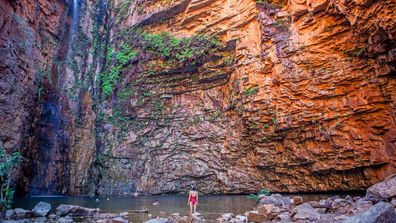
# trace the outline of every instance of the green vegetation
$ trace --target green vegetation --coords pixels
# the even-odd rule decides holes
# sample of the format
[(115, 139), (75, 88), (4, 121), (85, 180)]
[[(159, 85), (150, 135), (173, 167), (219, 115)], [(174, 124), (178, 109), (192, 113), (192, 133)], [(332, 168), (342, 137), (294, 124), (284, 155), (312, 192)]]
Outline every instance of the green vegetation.
[(108, 71), (101, 74), (100, 77), (102, 81), (102, 91), (105, 97), (111, 95), (115, 86), (120, 78), (120, 75), (123, 67), (124, 67), (132, 60), (137, 56), (138, 52), (133, 49), (127, 45), (123, 43), (120, 47), (120, 51), (114, 51), (113, 47), (108, 48), (107, 59), (108, 65)]
[(128, 98), (132, 97), (135, 93), (135, 88), (133, 87), (129, 87), (131, 88), (125, 88), (120, 91), (117, 96), (122, 100), (128, 99)]
[(124, 19), (129, 15), (128, 11), (130, 8), (132, 4), (133, 0), (123, 0), (125, 1), (121, 1), (121, 3), (115, 10), (115, 22), (117, 23), (121, 22)]
[(278, 30), (283, 31), (288, 31), (287, 21), (283, 19), (276, 19), (274, 23), (273, 24)]
[(0, 196), (0, 210), (4, 211), (5, 210), (11, 208), (14, 191), (10, 188), (10, 181), (15, 167), (22, 161), (22, 157), (20, 153), (19, 152), (15, 152), (11, 154), (8, 154), (1, 146), (0, 148), (0, 181), (1, 185)]
[(213, 122), (217, 120), (222, 114), (222, 112), (219, 108), (219, 110), (217, 110), (211, 114), (210, 121)]
[(259, 199), (259, 198), (260, 195), (264, 195), (269, 196), (271, 194), (269, 190), (265, 189), (261, 189), (257, 194), (251, 194), (247, 196), (250, 199), (254, 199), (252, 200), (258, 201)]
[(258, 93), (259, 89), (256, 85), (255, 87), (252, 87), (248, 88), (245, 92), (244, 90), (244, 94), (247, 96), (251, 96), (254, 95)]
[(263, 4), (268, 2), (265, 0), (256, 0), (257, 5), (258, 4)]
[(187, 126), (192, 126), (200, 124), (203, 120), (202, 120), (200, 116), (196, 115), (192, 117), (187, 120)]
[[(190, 37), (178, 38), (173, 36), (167, 32), (163, 32), (158, 34), (145, 32), (139, 29), (133, 28), (125, 32), (120, 32), (119, 38), (123, 38), (124, 36), (128, 36), (128, 40), (123, 41), (116, 51), (113, 46), (108, 48), (106, 57), (107, 61), (105, 71), (100, 76), (102, 92), (104, 97), (110, 96), (121, 77), (122, 70), (137, 56), (139, 52), (144, 51), (149, 52), (158, 56), (162, 59), (168, 61), (166, 64), (184, 63), (188, 63), (189, 65), (200, 64), (207, 60), (208, 56), (220, 50), (221, 42), (217, 38), (205, 35), (199, 35)], [(148, 73), (150, 75), (155, 73), (155, 69), (150, 69)], [(147, 97), (151, 96), (150, 92), (144, 92), (144, 96)], [(234, 61), (225, 61), (231, 63)]]
[(272, 117), (271, 120), (275, 126), (278, 124), (278, 121), (276, 117)]
[[(121, 35), (123, 36), (129, 36), (130, 45), (124, 42), (120, 45), (118, 51), (111, 47), (108, 48), (106, 57), (107, 61), (107, 66), (106, 71), (101, 74), (100, 77), (103, 96), (107, 97), (111, 95), (115, 86), (121, 77), (122, 70), (137, 56), (139, 51), (146, 51), (157, 55), (164, 60), (172, 61), (178, 63), (188, 63), (192, 64), (201, 63), (206, 59), (209, 54), (217, 51), (221, 47), (221, 42), (216, 38), (204, 35), (199, 35), (191, 37), (181, 38), (177, 38), (166, 32), (155, 34), (144, 32), (139, 29), (132, 29)], [(144, 97), (151, 97), (151, 92), (144, 92)], [(155, 70), (153, 68), (149, 74), (154, 74)]]
[(353, 50), (347, 50), (343, 51), (344, 55), (348, 56), (349, 57), (358, 57), (363, 56), (366, 52), (366, 47), (359, 47)]
[(233, 57), (228, 57), (224, 59), (224, 63), (226, 66), (230, 66), (230, 65), (234, 64), (235, 59), (234, 55)]
[(180, 63), (189, 62), (193, 63), (202, 61), (205, 56), (218, 50), (222, 43), (216, 38), (205, 35), (199, 35), (191, 37), (177, 38), (173, 36), (166, 32), (164, 32), (157, 34), (152, 34), (138, 30), (134, 33), (141, 36), (143, 49), (159, 55), (164, 59), (171, 59), (176, 61)]

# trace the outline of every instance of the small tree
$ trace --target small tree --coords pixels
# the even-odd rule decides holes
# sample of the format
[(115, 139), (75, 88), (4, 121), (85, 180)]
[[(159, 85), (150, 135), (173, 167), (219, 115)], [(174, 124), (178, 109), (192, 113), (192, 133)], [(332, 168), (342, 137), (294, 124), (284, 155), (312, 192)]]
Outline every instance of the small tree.
[(14, 192), (10, 187), (11, 176), (16, 166), (22, 161), (22, 157), (20, 153), (19, 152), (15, 152), (11, 154), (8, 154), (0, 145), (0, 181), (1, 185), (0, 196), (0, 210), (3, 212), (7, 209), (11, 208), (12, 200)]

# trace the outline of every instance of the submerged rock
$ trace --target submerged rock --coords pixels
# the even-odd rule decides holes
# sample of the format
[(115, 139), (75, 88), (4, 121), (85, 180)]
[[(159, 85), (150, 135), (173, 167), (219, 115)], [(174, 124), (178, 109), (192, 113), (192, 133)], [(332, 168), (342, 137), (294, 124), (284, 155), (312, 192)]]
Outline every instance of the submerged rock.
[(169, 223), (168, 219), (164, 218), (158, 218), (154, 219), (150, 219), (150, 220), (143, 222), (146, 223)]
[(380, 202), (375, 205), (371, 207), (366, 211), (353, 216), (345, 220), (344, 223), (392, 223), (396, 222), (396, 213), (393, 207), (388, 203), (382, 202)]
[(48, 215), (50, 213), (51, 209), (51, 205), (49, 203), (43, 202), (39, 202), (32, 210), (34, 216), (39, 217), (44, 217)]
[(112, 223), (128, 223), (128, 220), (122, 217), (117, 217), (112, 219)]

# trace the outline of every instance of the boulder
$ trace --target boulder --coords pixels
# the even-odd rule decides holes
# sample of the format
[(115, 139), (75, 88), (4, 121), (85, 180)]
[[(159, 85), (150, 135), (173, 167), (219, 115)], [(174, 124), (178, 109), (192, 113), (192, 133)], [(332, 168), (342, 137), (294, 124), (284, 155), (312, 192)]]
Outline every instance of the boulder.
[(51, 214), (47, 217), (50, 219), (55, 219), (56, 218), (56, 214)]
[(270, 204), (272, 204), (278, 207), (283, 208), (289, 208), (291, 203), (291, 201), (289, 197), (283, 197), (282, 195), (278, 194), (273, 194), (269, 196), (263, 195), (262, 194), (259, 198), (259, 205)]
[(282, 213), (281, 213), (277, 216), (277, 220), (278, 219), (282, 222), (290, 222), (291, 214), (290, 212), (284, 212)]
[(205, 221), (200, 217), (201, 215), (201, 214), (197, 212), (195, 213), (191, 216), (190, 222), (193, 223), (200, 223)]
[(276, 206), (272, 204), (260, 204), (259, 206), (258, 204), (257, 210), (259, 214), (269, 214), (274, 212), (279, 213), (280, 211), (279, 212), (279, 207)]
[(353, 204), (353, 208), (354, 212), (359, 212), (364, 211), (368, 209), (372, 206), (373, 206), (373, 202), (368, 200), (360, 199), (358, 200)]
[(396, 197), (396, 174), (395, 174), (388, 176), (385, 180), (376, 184), (375, 184), (367, 189), (367, 191), (366, 196), (373, 197), (380, 199), (389, 199), (395, 197)]
[(157, 218), (155, 219), (151, 219), (147, 221), (144, 222), (146, 223), (168, 223), (169, 222), (168, 219), (164, 218)]
[(247, 217), (243, 215), (237, 215), (235, 218), (236, 221), (239, 222), (243, 223), (247, 222)]
[(222, 222), (226, 222), (231, 221), (231, 220), (233, 217), (233, 213), (224, 213), (226, 214), (222, 214), (220, 218), (217, 219), (217, 221)]
[(331, 208), (333, 209), (337, 209), (339, 208), (348, 206), (352, 204), (352, 202), (348, 200), (340, 198), (338, 198), (334, 200), (331, 204)]
[(267, 215), (258, 213), (257, 211), (249, 211), (247, 215), (247, 218), (248, 222), (261, 222), (268, 221)]
[(303, 198), (300, 196), (296, 196), (292, 198), (292, 200), (293, 204), (298, 205), (302, 203), (303, 203)]
[(390, 203), (392, 204), (390, 205), (393, 205), (396, 209), (396, 198), (392, 199)]
[(56, 215), (61, 217), (64, 216), (68, 215), (73, 216), (94, 216), (99, 215), (100, 211), (100, 209), (98, 208), (94, 209), (90, 208), (87, 208), (75, 205), (59, 205), (56, 209)]
[(43, 202), (39, 202), (32, 210), (34, 216), (39, 217), (44, 217), (48, 215), (50, 213), (51, 209), (51, 205), (49, 203)]
[(302, 220), (315, 221), (319, 220), (320, 216), (316, 209), (313, 208), (310, 204), (306, 203), (302, 204), (293, 209), (293, 220), (297, 221), (298, 220)]
[(380, 202), (375, 205), (371, 207), (366, 211), (355, 215), (345, 220), (344, 223), (392, 223), (396, 222), (396, 213), (393, 207), (388, 203), (382, 202)]
[(127, 212), (121, 212), (120, 215), (122, 217), (126, 217), (130, 214)]
[(16, 208), (15, 210), (14, 208), (16, 219), (20, 219), (31, 218), (32, 216), (32, 212), (30, 210), (26, 210), (21, 208)]
[(13, 210), (7, 210), (5, 215), (5, 219), (9, 220), (10, 219), (15, 219), (16, 217), (15, 211)]
[(347, 195), (347, 197), (346, 195), (344, 199), (352, 203), (354, 202), (354, 199), (349, 195)]
[(169, 220), (170, 222), (185, 223), (189, 223), (189, 219), (188, 216), (180, 216), (180, 214), (178, 213), (173, 213), (169, 216)]

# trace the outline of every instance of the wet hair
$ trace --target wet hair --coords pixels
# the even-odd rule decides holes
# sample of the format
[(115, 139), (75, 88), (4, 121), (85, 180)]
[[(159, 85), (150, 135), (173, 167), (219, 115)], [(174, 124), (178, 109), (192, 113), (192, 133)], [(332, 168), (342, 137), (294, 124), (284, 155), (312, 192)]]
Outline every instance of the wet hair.
[(196, 190), (196, 186), (194, 185), (191, 186), (191, 191), (195, 191)]

